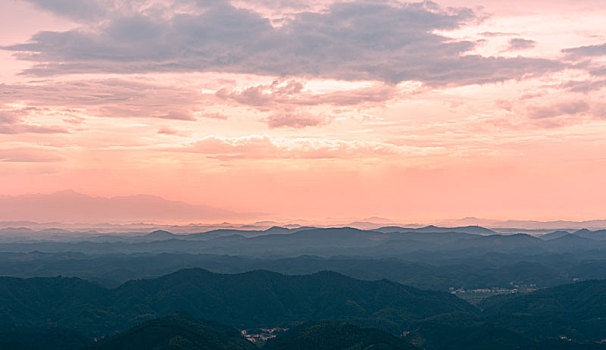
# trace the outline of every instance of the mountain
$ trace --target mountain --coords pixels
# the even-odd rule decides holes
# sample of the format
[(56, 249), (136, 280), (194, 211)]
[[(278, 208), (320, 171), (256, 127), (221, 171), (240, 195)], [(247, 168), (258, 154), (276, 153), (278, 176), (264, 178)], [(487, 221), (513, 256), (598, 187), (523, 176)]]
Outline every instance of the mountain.
[(6, 277), (0, 277), (0, 330), (5, 330), (14, 327), (36, 328), (61, 327), (83, 330), (99, 330), (99, 319), (117, 319), (109, 310), (111, 306), (111, 292), (93, 283), (76, 278), (66, 278), (62, 277), (21, 279)]
[(494, 297), (486, 300), (482, 305), (485, 317), (502, 326), (518, 330), (526, 335), (538, 338), (555, 338), (563, 336), (581, 342), (598, 342), (606, 338), (606, 280), (594, 280), (544, 289), (525, 295), (514, 295)]
[(396, 332), (412, 320), (428, 317), (432, 315), (457, 311), (476, 312), (475, 308), (452, 295), (444, 293), (421, 290), (385, 280), (375, 281), (361, 281), (332, 272), (323, 272), (301, 276), (288, 276), (266, 271), (254, 271), (242, 274), (222, 275), (199, 269), (187, 269), (155, 279), (128, 282), (114, 291), (119, 304), (151, 314), (157, 314), (185, 310), (197, 317), (209, 319), (243, 328), (266, 326), (277, 326), (299, 321), (320, 320), (344, 320), (363, 325), (379, 326)]
[(563, 231), (559, 230), (561, 231), (555, 231), (548, 233), (540, 235), (539, 238), (546, 240), (548, 240), (560, 238), (566, 236), (570, 234), (571, 233), (567, 231)]
[(401, 350), (418, 349), (406, 341), (383, 331), (376, 329), (368, 329), (362, 328), (349, 324), (337, 322), (323, 322), (317, 323), (305, 324), (294, 328), (269, 341), (263, 348), (269, 350), (289, 349), (290, 350), (327, 350), (352, 349)]
[(226, 349), (235, 350), (253, 350), (258, 348), (243, 338), (239, 331), (231, 327), (207, 321), (200, 321), (177, 315), (170, 315), (161, 318), (148, 321), (103, 340), (87, 349), (92, 350), (146, 350), (150, 349), (159, 350), (222, 350)]
[(580, 237), (589, 239), (598, 240), (606, 240), (606, 230), (602, 230), (592, 231), (586, 229), (582, 229), (575, 232), (573, 233), (576, 235)]
[(61, 191), (50, 194), (35, 194), (15, 196), (0, 196), (0, 220), (21, 220), (75, 222), (86, 222), (91, 223), (104, 222), (109, 218), (115, 222), (157, 222), (181, 220), (194, 220), (198, 221), (211, 219), (213, 220), (233, 218), (243, 218), (245, 215), (209, 206), (188, 204), (183, 202), (166, 200), (160, 197), (147, 195), (123, 196), (107, 198), (90, 196), (72, 191)]
[(175, 238), (179, 237), (179, 236), (167, 231), (163, 230), (157, 230), (143, 236), (143, 238), (155, 240), (163, 240)]
[[(63, 277), (23, 279), (0, 277), (0, 347), (13, 349), (46, 348), (27, 345), (36, 341), (50, 349), (69, 349), (96, 339), (104, 339), (92, 347), (100, 349), (178, 349), (244, 348), (249, 346), (235, 329), (214, 323), (218, 322), (240, 329), (285, 327), (292, 329), (267, 344), (268, 349), (341, 349), (411, 349), (409, 342), (427, 349), (581, 349), (604, 348), (598, 344), (603, 338), (606, 327), (606, 281), (590, 281), (539, 290), (525, 294), (509, 294), (490, 298), (481, 303), (483, 312), (451, 294), (417, 289), (386, 280), (362, 281), (331, 272), (324, 272), (300, 276), (287, 276), (262, 270), (238, 274), (218, 274), (199, 269), (185, 269), (159, 278), (130, 281), (112, 290), (80, 279)], [(516, 269), (536, 271), (536, 267), (526, 262)], [(383, 332), (406, 335), (403, 340)], [(178, 316), (173, 313), (186, 311), (191, 317)], [(213, 320), (213, 322), (199, 322), (192, 318)], [(105, 338), (133, 326), (130, 330)]]
[(76, 331), (67, 329), (54, 328), (19, 328), (0, 331), (0, 349), (15, 350), (62, 350), (79, 349), (90, 344), (91, 339)]
[(464, 314), (455, 313), (453, 314), (441, 315), (416, 322), (413, 331), (406, 337), (416, 345), (427, 350), (457, 349), (474, 350), (482, 350), (486, 349), (497, 350), (508, 350), (512, 349), (533, 350), (606, 350), (606, 344), (594, 343), (579, 343), (568, 338), (553, 337), (549, 339), (538, 340), (529, 335), (521, 334), (518, 330), (506, 328), (500, 325), (495, 324), (493, 320), (484, 320)]
[(544, 254), (537, 256), (519, 255), (515, 250), (510, 254), (494, 253), (437, 261), (444, 253), (433, 259), (428, 253), (416, 255), (421, 259), (432, 259), (428, 261), (411, 261), (410, 254), (401, 258), (357, 257), (353, 256), (325, 258), (309, 255), (284, 258), (270, 258), (248, 257), (208, 254), (161, 253), (157, 254), (124, 254), (88, 255), (70, 252), (46, 253), (32, 251), (24, 253), (0, 253), (0, 274), (24, 278), (36, 276), (55, 276), (59, 275), (83, 278), (113, 289), (131, 279), (154, 278), (188, 268), (198, 267), (217, 273), (239, 273), (257, 270), (266, 270), (291, 275), (310, 274), (326, 270), (337, 272), (357, 279), (368, 280), (388, 279), (418, 288), (448, 292), (450, 287), (469, 289), (498, 287), (512, 289), (512, 283), (529, 285), (534, 284), (538, 289), (572, 282), (575, 278), (583, 280), (601, 278), (606, 278), (606, 262), (599, 251), (590, 256), (583, 252), (583, 259), (578, 259), (576, 255)]
[[(0, 252), (29, 252), (34, 250), (44, 252), (78, 252), (97, 255), (102, 254), (164, 253), (217, 254), (263, 257), (293, 257), (303, 255), (315, 255), (325, 257), (337, 256), (396, 257), (406, 256), (407, 260), (429, 260), (478, 256), (491, 253), (532, 255), (552, 253), (575, 253), (606, 250), (606, 240), (586, 239), (578, 236), (572, 237), (563, 237), (547, 240), (524, 234), (512, 234), (508, 235), (494, 234), (488, 235), (449, 231), (437, 232), (424, 231), (392, 232), (384, 232), (343, 227), (344, 228), (310, 228), (292, 229), (287, 232), (278, 229), (279, 233), (270, 233), (274, 231), (221, 229), (201, 233), (172, 235), (167, 232), (153, 233), (150, 238), (140, 235), (86, 235), (69, 238), (60, 237), (34, 240), (5, 240), (0, 243)], [(581, 238), (575, 241), (575, 237)]]
[(364, 326), (378, 327), (397, 333), (414, 321), (438, 314), (460, 311), (472, 313), (478, 312), (475, 308), (455, 296), (445, 293), (421, 290), (385, 280), (375, 281), (361, 281), (331, 272), (324, 272), (302, 276), (287, 276), (266, 271), (255, 271), (247, 273), (228, 275), (211, 273), (200, 269), (187, 269), (155, 279), (129, 281), (116, 289), (110, 290), (76, 278), (33, 278), (29, 279), (5, 278), (0, 279), (0, 329), (7, 329), (14, 326), (35, 328), (60, 326), (77, 330), (92, 336), (98, 336), (122, 329), (147, 319), (175, 312), (186, 311), (196, 318), (209, 319), (241, 328), (262, 327), (272, 327), (313, 320), (341, 320)]
[(449, 220), (444, 220), (439, 222), (440, 225), (447, 226), (472, 225), (476, 225), (498, 229), (505, 228), (514, 228), (528, 230), (546, 230), (550, 231), (559, 230), (576, 230), (586, 228), (595, 230), (604, 229), (606, 228), (606, 220), (567, 221), (566, 220), (548, 221), (518, 220), (493, 220), (470, 217), (468, 218)]
[(486, 349), (497, 350), (522, 349), (534, 349), (535, 344), (533, 340), (509, 329), (493, 325), (468, 316), (455, 313), (431, 318), (417, 322), (410, 337), (424, 349), (430, 350), (445, 349), (455, 349), (478, 350)]
[(492, 230), (479, 226), (472, 226), (450, 227), (439, 227), (432, 225), (418, 228), (405, 227), (393, 226), (387, 226), (376, 229), (374, 231), (382, 232), (386, 233), (393, 232), (422, 232), (435, 233), (454, 232), (471, 234), (482, 235), (492, 235), (497, 233)]

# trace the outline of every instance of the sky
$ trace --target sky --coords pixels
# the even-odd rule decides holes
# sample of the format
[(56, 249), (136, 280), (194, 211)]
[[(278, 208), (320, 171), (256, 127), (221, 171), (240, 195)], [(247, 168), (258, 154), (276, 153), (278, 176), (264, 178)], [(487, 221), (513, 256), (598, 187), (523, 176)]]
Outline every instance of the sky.
[(0, 2), (0, 196), (9, 201), (30, 194), (48, 194), (68, 190), (96, 197), (147, 195), (238, 213), (258, 213), (258, 219), (300, 219), (321, 221), (337, 218), (381, 217), (401, 222), (423, 222), (472, 216), (492, 219), (583, 220), (604, 218), (606, 191), (606, 11), (603, 0), (443, 1), (437, 2), (294, 0), (5, 0)]

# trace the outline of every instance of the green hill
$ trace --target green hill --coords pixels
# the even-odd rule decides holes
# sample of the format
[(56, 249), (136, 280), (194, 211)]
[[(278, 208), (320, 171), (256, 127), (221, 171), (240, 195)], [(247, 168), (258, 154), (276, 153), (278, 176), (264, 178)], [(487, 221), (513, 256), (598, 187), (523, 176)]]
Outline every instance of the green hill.
[(144, 321), (175, 312), (184, 311), (197, 318), (208, 319), (244, 329), (256, 327), (272, 327), (308, 321), (340, 320), (368, 327), (375, 327), (396, 333), (408, 328), (411, 322), (439, 314), (460, 311), (474, 313), (478, 310), (454, 296), (446, 293), (421, 290), (385, 280), (375, 281), (361, 281), (331, 272), (324, 272), (302, 276), (288, 276), (266, 271), (255, 271), (247, 273), (230, 275), (218, 274), (199, 269), (187, 269), (155, 279), (130, 281), (116, 289), (109, 290), (76, 278), (34, 278), (30, 279), (4, 278), (0, 279), (0, 330), (12, 327), (63, 327), (78, 330), (93, 338), (124, 329)]
[(269, 350), (289, 349), (290, 350), (359, 350), (365, 349), (372, 350), (396, 350), (417, 349), (414, 346), (402, 339), (377, 329), (364, 329), (350, 324), (334, 322), (305, 324), (294, 328), (276, 338), (269, 341), (263, 348)]
[(173, 315), (145, 322), (117, 335), (105, 339), (93, 346), (88, 350), (253, 350), (258, 348), (242, 337), (239, 331), (233, 328), (212, 322), (202, 322), (176, 315)]
[(79, 332), (67, 329), (57, 328), (50, 328), (46, 329), (36, 328), (19, 328), (15, 329), (0, 331), (0, 349), (15, 350), (64, 350), (79, 349), (86, 345), (91, 343), (92, 339), (85, 336)]
[(549, 338), (566, 337), (581, 342), (599, 342), (606, 338), (606, 280), (588, 281), (540, 290), (526, 295), (513, 295), (489, 298), (481, 306), (485, 309), (484, 316), (496, 323), (535, 338)]

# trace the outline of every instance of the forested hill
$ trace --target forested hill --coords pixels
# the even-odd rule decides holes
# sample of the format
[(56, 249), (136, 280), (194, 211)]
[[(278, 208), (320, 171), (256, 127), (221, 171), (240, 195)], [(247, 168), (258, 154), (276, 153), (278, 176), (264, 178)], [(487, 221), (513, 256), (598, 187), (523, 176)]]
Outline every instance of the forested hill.
[(256, 271), (234, 275), (216, 274), (200, 269), (187, 269), (155, 279), (130, 281), (115, 289), (110, 290), (77, 278), (40, 278), (22, 279), (5, 277), (0, 279), (0, 326), (7, 327), (14, 326), (41, 327), (59, 325), (67, 328), (80, 330), (92, 336), (98, 336), (131, 326), (143, 320), (178, 311), (186, 311), (196, 317), (220, 322), (241, 328), (279, 325), (312, 320), (345, 320), (361, 325), (379, 327), (396, 333), (408, 328), (411, 322), (435, 315), (459, 311), (473, 313), (477, 312), (476, 308), (448, 293), (421, 290), (386, 280), (372, 281), (361, 281), (332, 272), (323, 272), (302, 276), (288, 276), (266, 271)]

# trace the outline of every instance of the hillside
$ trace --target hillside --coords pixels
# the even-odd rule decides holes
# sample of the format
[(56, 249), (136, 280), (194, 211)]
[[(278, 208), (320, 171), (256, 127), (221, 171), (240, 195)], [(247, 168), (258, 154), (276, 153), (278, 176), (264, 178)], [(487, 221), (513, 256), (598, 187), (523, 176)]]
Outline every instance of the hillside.
[(186, 311), (196, 318), (213, 320), (241, 328), (287, 325), (292, 323), (316, 320), (344, 320), (358, 325), (378, 327), (396, 333), (400, 332), (413, 321), (439, 314), (460, 311), (474, 313), (477, 309), (452, 295), (445, 293), (421, 290), (385, 280), (375, 281), (361, 281), (331, 272), (324, 272), (303, 276), (287, 276), (266, 271), (260, 271), (231, 275), (216, 274), (200, 269), (187, 269), (155, 279), (130, 281), (116, 289), (110, 290), (76, 278), (35, 278), (29, 279), (3, 278), (0, 284), (0, 327), (53, 327), (58, 325), (83, 332), (91, 336), (99, 336), (123, 329), (148, 319), (179, 311)]
[(292, 329), (276, 338), (269, 341), (263, 348), (265, 350), (279, 350), (283, 349), (298, 350), (333, 350), (337, 349), (348, 350), (360, 349), (391, 350), (400, 350), (417, 349), (414, 346), (402, 339), (377, 329), (365, 329), (344, 323), (328, 322), (305, 324)]
[(253, 350), (257, 347), (242, 337), (239, 331), (234, 328), (211, 322), (204, 322), (175, 315), (171, 315), (145, 322), (130, 329), (108, 338), (89, 348), (89, 350), (146, 350), (150, 349), (159, 350), (221, 350), (225, 349), (236, 350)]
[(551, 338), (563, 336), (582, 342), (596, 342), (606, 339), (606, 280), (588, 281), (540, 290), (530, 294), (522, 295), (493, 297), (485, 301), (481, 306), (485, 309), (483, 316), (498, 324), (537, 338)]

